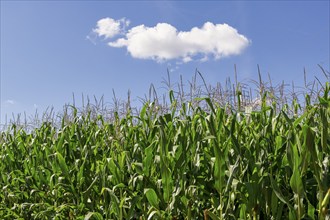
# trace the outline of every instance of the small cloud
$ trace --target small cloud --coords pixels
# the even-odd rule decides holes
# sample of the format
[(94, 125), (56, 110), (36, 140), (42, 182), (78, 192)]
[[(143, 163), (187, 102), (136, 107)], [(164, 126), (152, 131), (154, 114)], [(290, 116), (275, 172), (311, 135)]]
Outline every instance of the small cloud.
[[(151, 59), (160, 62), (175, 59), (179, 59), (183, 64), (195, 60), (203, 62), (207, 61), (211, 57), (215, 59), (219, 59), (233, 55), (240, 55), (251, 42), (249, 39), (227, 24), (214, 24), (210, 22), (206, 22), (202, 27), (194, 27), (189, 31), (178, 31), (173, 25), (166, 23), (159, 23), (153, 27), (148, 27), (143, 24), (133, 27), (123, 34), (125, 36), (107, 43), (111, 47), (118, 48), (125, 47), (132, 57), (142, 59)], [(110, 18), (107, 18), (97, 21), (97, 28), (93, 30), (100, 37), (104, 36), (107, 39), (112, 38), (124, 29), (119, 27), (127, 27), (128, 23), (121, 19), (116, 21)]]
[(185, 63), (192, 61), (192, 58), (188, 56), (187, 56), (183, 58), (182, 57), (182, 61)]
[(201, 61), (199, 62), (204, 62), (208, 61), (209, 58), (206, 56), (205, 56), (199, 60)]
[(8, 108), (9, 107), (16, 105), (18, 103), (14, 100), (9, 99), (5, 101), (4, 102), (4, 107)]
[(13, 100), (6, 100), (5, 103), (9, 105), (14, 105), (16, 102)]
[(177, 64), (175, 65), (170, 64), (172, 63), (167, 63), (167, 68), (169, 72), (173, 72), (179, 69), (179, 66)]
[(105, 39), (111, 38), (125, 31), (125, 28), (129, 25), (130, 21), (125, 18), (119, 19), (120, 20), (115, 20), (111, 18), (103, 18), (98, 21), (95, 29), (93, 29), (94, 34), (95, 32), (98, 36), (102, 36), (106, 38)]

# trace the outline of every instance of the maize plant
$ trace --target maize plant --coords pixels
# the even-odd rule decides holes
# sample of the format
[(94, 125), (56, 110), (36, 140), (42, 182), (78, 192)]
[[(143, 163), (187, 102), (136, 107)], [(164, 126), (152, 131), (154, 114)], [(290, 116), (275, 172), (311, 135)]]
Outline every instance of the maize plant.
[[(260, 109), (247, 112), (236, 111), (228, 106), (220, 106), (208, 96), (196, 98), (189, 102), (177, 104), (179, 100), (175, 99), (173, 91), (169, 93), (170, 102), (168, 111), (164, 112), (156, 111), (156, 102), (145, 103), (138, 115), (129, 111), (121, 118), (116, 112), (112, 121), (105, 120), (104, 115), (91, 116), (91, 112), (79, 116), (75, 107), (70, 121), (63, 117), (60, 127), (45, 122), (31, 131), (12, 125), (0, 134), (0, 219), (182, 219), (287, 219), (296, 220), (301, 219), (330, 220), (330, 110), (329, 83), (326, 84), (316, 103), (310, 104), (306, 95), (306, 104), (302, 114), (290, 114), (284, 106), (280, 111), (273, 105), (268, 105), (266, 101), (267, 93), (263, 97)], [(297, 102), (292, 102), (293, 107), (298, 109), (303, 107)], [(193, 103), (205, 103), (207, 108), (199, 106)], [(242, 94), (238, 92), (238, 101)]]

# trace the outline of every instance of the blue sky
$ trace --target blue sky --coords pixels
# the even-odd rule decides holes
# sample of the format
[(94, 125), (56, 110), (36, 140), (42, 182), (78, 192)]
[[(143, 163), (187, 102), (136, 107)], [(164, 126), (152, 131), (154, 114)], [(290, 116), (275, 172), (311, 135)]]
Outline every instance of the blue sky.
[(197, 69), (202, 72), (207, 83), (224, 82), (227, 77), (234, 78), (234, 67), (236, 63), (239, 80), (257, 79), (257, 67), (258, 63), (265, 79), (270, 74), (274, 82), (293, 82), (297, 85), (303, 85), (303, 68), (307, 71), (308, 80), (313, 80), (315, 75), (322, 81), (326, 80), (317, 65), (321, 64), (329, 72), (329, 1), (163, 1), (1, 1), (1, 124), (5, 123), (5, 116), (25, 112), (29, 115), (37, 111), (42, 112), (51, 105), (57, 110), (61, 110), (64, 104), (72, 102), (72, 93), (76, 95), (76, 101), (79, 102), (81, 95), (100, 98), (103, 94), (106, 102), (112, 102), (112, 89), (116, 92), (117, 97), (125, 99), (129, 89), (133, 100), (138, 101), (137, 97), (142, 97), (147, 93), (151, 82), (158, 89), (160, 94), (167, 92), (162, 87), (162, 79), (167, 76), (167, 67), (171, 70), (171, 76), (174, 82), (182, 75), (184, 80), (189, 81)]

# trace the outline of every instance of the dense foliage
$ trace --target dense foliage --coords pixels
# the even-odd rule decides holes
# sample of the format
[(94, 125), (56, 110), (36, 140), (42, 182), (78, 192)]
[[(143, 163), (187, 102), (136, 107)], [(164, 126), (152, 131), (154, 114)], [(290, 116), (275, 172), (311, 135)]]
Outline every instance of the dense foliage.
[(0, 134), (0, 219), (253, 219), (330, 219), (330, 179), (330, 110), (329, 85), (327, 82), (323, 94), (318, 97), (318, 102), (314, 104), (307, 104), (302, 114), (288, 114), (284, 106), (281, 111), (266, 103), (265, 96), (258, 111), (238, 112), (218, 106), (208, 98), (197, 99), (208, 104), (208, 110), (183, 102), (178, 110), (177, 101), (170, 91), (170, 110), (166, 113), (159, 113), (154, 103), (145, 103), (138, 116), (127, 112), (125, 117), (116, 116), (112, 122), (106, 121), (101, 114), (96, 119), (89, 114), (79, 115), (74, 108), (72, 120), (67, 121), (63, 118), (61, 127), (56, 127), (47, 122), (30, 132), (13, 125)]

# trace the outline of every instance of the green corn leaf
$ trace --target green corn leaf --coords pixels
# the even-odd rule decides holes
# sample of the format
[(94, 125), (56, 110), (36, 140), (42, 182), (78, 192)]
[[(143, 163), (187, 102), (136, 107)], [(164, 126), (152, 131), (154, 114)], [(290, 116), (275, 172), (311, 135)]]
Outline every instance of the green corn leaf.
[(152, 164), (153, 156), (153, 146), (151, 145), (144, 149), (145, 156), (143, 160), (143, 171), (145, 175), (149, 176), (150, 168)]
[[(147, 220), (157, 219), (161, 219), (161, 216), (158, 210), (154, 210), (150, 212), (148, 216)], [(154, 218), (154, 216), (157, 216), (159, 218)]]
[(271, 197), (271, 210), (274, 216), (277, 212), (278, 206), (278, 198), (275, 193), (273, 189)]
[(299, 195), (300, 198), (303, 197), (304, 193), (304, 188), (300, 174), (299, 170), (298, 169), (297, 167), (296, 169), (294, 169), (293, 173), (290, 179), (290, 185), (292, 189), (295, 194)]
[(103, 218), (101, 214), (96, 212), (89, 212), (84, 218), (84, 220), (88, 220), (92, 218), (92, 219), (103, 220)]
[(159, 209), (159, 198), (157, 196), (156, 192), (151, 188), (146, 188), (145, 190), (144, 188), (144, 193), (146, 196), (148, 201), (154, 208)]
[(89, 186), (83, 193), (84, 194), (88, 193), (92, 188), (95, 183), (97, 182), (98, 178), (98, 177), (97, 175)]
[(216, 152), (216, 158), (214, 168), (215, 186), (215, 187), (219, 194), (222, 194), (222, 190), (225, 185), (225, 160), (222, 155), (220, 149), (219, 149), (216, 147), (214, 147)]
[(330, 204), (330, 188), (329, 188), (321, 204), (321, 208), (325, 208), (329, 205), (327, 204)]
[(170, 197), (172, 193), (172, 178), (171, 173), (168, 167), (164, 164), (161, 167), (162, 182), (163, 184), (164, 198), (165, 202), (169, 202)]
[(315, 210), (316, 210), (314, 206), (308, 201), (308, 216), (313, 220), (315, 219)]
[(58, 158), (59, 165), (66, 178), (70, 179), (69, 172), (67, 165), (64, 158), (63, 157), (58, 151), (56, 154), (57, 160)]
[(292, 205), (290, 204), (288, 199), (285, 197), (284, 196), (280, 190), (277, 184), (273, 178), (272, 176), (269, 176), (272, 188), (277, 197), (291, 209), (293, 210), (294, 209)]
[(137, 206), (136, 208), (137, 203), (141, 203), (138, 201), (140, 201), (140, 197), (138, 196), (134, 196), (131, 201), (130, 204), (129, 210), (127, 214), (127, 219), (132, 219), (136, 210)]
[(219, 220), (219, 217), (215, 215), (215, 214), (208, 210), (204, 211), (204, 219), (208, 219), (209, 216), (212, 220)]

